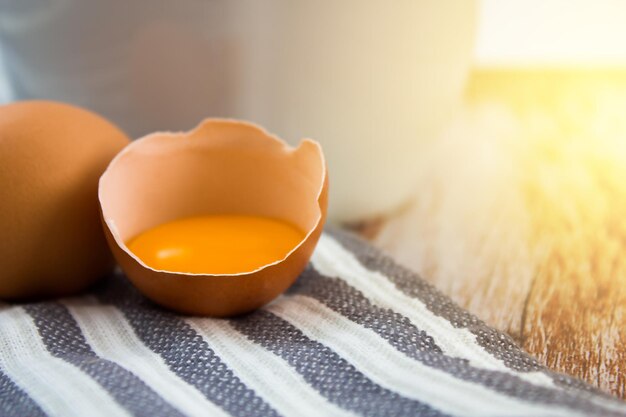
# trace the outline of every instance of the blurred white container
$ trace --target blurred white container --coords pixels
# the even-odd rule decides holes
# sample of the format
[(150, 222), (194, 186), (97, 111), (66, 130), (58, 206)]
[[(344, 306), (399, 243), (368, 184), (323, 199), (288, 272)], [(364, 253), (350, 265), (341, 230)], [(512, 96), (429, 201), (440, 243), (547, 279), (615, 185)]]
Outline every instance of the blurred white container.
[(72, 102), (93, 109), (114, 120), (135, 137), (154, 130), (186, 130), (208, 115), (252, 119), (295, 144), (302, 137), (316, 138), (323, 144), (329, 163), (331, 181), (330, 214), (334, 220), (355, 220), (383, 213), (401, 204), (413, 191), (420, 151), (426, 141), (435, 137), (459, 101), (472, 54), (476, 15), (476, 0), (223, 0), (211, 1), (193, 0), (95, 1), (73, 0), (6, 0), (0, 4), (0, 39), (14, 98), (47, 98)]
[(412, 193), (418, 169), (420, 152), (426, 141), (433, 139), (458, 104), (472, 57), (477, 9), (474, 1), (398, 0), (326, 0), (294, 1), (284, 0), (280, 9), (280, 35), (276, 45), (277, 57), (274, 62), (272, 92), (268, 97), (270, 115), (265, 123), (282, 136), (291, 139), (304, 135), (315, 138), (322, 143), (328, 158), (330, 181), (330, 218), (342, 220), (354, 220), (384, 213), (405, 201)]

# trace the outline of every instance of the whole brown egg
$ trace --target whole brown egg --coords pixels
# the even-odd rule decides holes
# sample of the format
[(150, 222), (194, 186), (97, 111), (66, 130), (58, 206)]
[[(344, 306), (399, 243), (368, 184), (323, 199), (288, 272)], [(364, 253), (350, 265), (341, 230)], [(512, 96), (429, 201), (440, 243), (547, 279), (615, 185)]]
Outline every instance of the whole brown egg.
[(80, 291), (105, 275), (114, 265), (102, 231), (97, 193), (99, 178), (112, 158), (130, 141), (124, 133), (105, 119), (89, 111), (70, 105), (46, 101), (26, 101), (0, 106), (0, 299), (17, 300), (66, 295)]

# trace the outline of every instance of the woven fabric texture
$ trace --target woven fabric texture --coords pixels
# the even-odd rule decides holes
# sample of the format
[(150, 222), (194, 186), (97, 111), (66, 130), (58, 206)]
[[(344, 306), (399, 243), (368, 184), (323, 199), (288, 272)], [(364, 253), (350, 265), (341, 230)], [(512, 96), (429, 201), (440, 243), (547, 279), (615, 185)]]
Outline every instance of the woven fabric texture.
[(550, 372), (514, 344), (511, 338), (485, 325), (419, 278), (358, 238), (333, 229), (324, 233), (308, 267), (287, 293), (263, 309), (243, 317), (228, 320), (180, 316), (158, 308), (135, 291), (120, 273), (109, 278), (91, 293), (78, 297), (31, 304), (0, 304), (0, 417), (49, 416), (150, 416), (476, 416), (626, 416), (626, 405), (569, 376)]

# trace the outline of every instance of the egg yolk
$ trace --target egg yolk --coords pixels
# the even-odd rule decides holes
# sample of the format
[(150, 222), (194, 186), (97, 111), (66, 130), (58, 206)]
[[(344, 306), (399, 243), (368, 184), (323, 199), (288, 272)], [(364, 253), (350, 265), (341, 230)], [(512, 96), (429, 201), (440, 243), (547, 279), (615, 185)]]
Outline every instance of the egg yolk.
[(253, 271), (263, 266), (282, 259), (304, 238), (305, 234), (299, 228), (285, 221), (267, 217), (244, 215), (208, 215), (180, 219), (159, 225), (140, 234), (127, 242), (127, 247), (148, 266), (154, 269), (186, 273), (209, 274), (233, 274)]

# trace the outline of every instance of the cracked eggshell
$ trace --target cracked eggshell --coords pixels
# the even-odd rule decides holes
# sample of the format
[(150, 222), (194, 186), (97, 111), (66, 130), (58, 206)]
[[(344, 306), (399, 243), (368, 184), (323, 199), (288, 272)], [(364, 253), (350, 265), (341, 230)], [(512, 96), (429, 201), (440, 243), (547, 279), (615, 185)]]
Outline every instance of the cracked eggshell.
[[(100, 179), (99, 196), (105, 233), (114, 256), (132, 283), (146, 296), (158, 304), (181, 313), (219, 317), (239, 315), (261, 307), (285, 291), (296, 279), (306, 266), (321, 234), (326, 217), (328, 188), (326, 165), (320, 144), (304, 138), (296, 149), (261, 128), (249, 123), (231, 120), (207, 119), (190, 132), (172, 133), (154, 133), (137, 140), (125, 148), (111, 163)], [(127, 248), (126, 243), (141, 232), (163, 223), (184, 217), (208, 214), (246, 214), (272, 217), (288, 221), (307, 233), (285, 258), (253, 271), (227, 275), (182, 273), (151, 269)]]

